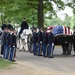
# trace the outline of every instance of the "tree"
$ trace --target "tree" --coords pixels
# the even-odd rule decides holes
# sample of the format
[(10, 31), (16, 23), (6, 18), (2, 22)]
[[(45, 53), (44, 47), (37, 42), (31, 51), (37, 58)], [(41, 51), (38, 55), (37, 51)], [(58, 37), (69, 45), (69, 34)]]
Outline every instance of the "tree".
[[(31, 23), (32, 23), (32, 18), (35, 22), (33, 22), (37, 24), (37, 20), (38, 22), (38, 27), (44, 27), (45, 19), (44, 20), (45, 16), (44, 14), (50, 13), (47, 15), (49, 15), (48, 18), (51, 19), (53, 15), (56, 16), (58, 16), (56, 14), (57, 10), (61, 10), (62, 10), (66, 7), (64, 6), (68, 6), (72, 7), (73, 3), (72, 5), (72, 2), (67, 2), (66, 4), (61, 0), (0, 0), (0, 5), (2, 8), (2, 12), (5, 16), (6, 19), (10, 19), (9, 18), (11, 19), (15, 18), (13, 19), (21, 18), (18, 20), (21, 20), (24, 15), (26, 17), (28, 22)], [(54, 8), (54, 7), (55, 4), (57, 9), (56, 11)], [(34, 12), (33, 11), (37, 13), (35, 14), (31, 13)], [(37, 18), (34, 20), (35, 16)], [(14, 16), (17, 18), (12, 17)]]
[(68, 16), (67, 15), (63, 21), (62, 20), (62, 25), (68, 26), (71, 27), (71, 21), (72, 17)]

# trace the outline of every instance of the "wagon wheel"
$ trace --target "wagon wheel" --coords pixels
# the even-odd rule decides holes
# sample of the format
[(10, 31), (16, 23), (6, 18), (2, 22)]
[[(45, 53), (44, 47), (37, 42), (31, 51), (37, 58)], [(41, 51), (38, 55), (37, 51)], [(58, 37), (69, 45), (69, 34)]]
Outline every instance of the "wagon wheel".
[(32, 36), (33, 35), (29, 34), (27, 39), (28, 49), (31, 54), (33, 51), (32, 39)]
[(72, 43), (66, 43), (68, 44), (63, 44), (62, 46), (63, 52), (64, 54), (71, 55), (72, 47)]
[(68, 54), (71, 55), (72, 47), (72, 43), (69, 43), (68, 48)]

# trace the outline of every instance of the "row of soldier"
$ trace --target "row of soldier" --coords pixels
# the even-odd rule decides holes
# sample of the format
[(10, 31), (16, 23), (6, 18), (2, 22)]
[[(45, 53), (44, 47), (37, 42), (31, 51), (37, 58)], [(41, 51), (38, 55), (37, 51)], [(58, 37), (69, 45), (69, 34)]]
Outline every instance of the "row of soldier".
[[(37, 33), (37, 29), (35, 28), (34, 27), (33, 34), (32, 42), (33, 44), (33, 54), (36, 55), (40, 56), (41, 54), (41, 43), (42, 45), (43, 56), (45, 57), (48, 56), (49, 58), (53, 58), (54, 44), (54, 36), (52, 32), (52, 30), (51, 28), (49, 33), (46, 32), (46, 28), (45, 27), (43, 31), (41, 27)], [(73, 37), (74, 40), (73, 43), (74, 57), (75, 55), (75, 28), (74, 26)], [(64, 54), (64, 49), (63, 52), (62, 54)], [(66, 53), (65, 52), (65, 54), (66, 54)]]
[[(34, 27), (32, 40), (33, 46), (33, 54), (36, 55), (40, 56), (41, 54), (41, 43), (42, 45), (43, 55), (44, 57), (48, 56), (49, 58), (53, 58), (53, 53), (54, 41), (54, 37), (52, 32), (52, 28), (48, 34), (46, 33), (46, 29), (45, 27), (43, 32), (41, 27), (37, 33), (37, 29), (35, 28)], [(49, 47), (47, 52), (47, 44)], [(38, 47), (37, 48), (37, 46), (38, 46)]]
[(15, 29), (13, 29), (12, 25), (10, 23), (7, 25), (4, 23), (1, 28), (2, 28), (1, 42), (1, 53), (3, 57), (3, 58), (8, 59), (12, 61), (13, 61), (16, 55), (16, 33)]

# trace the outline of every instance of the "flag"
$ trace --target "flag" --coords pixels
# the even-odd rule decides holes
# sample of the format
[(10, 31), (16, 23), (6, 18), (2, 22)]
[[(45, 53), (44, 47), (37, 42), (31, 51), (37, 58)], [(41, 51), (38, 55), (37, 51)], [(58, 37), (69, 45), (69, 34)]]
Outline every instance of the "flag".
[(55, 26), (53, 29), (53, 34), (56, 35), (62, 34), (71, 35), (71, 33), (70, 28), (69, 28), (65, 26)]

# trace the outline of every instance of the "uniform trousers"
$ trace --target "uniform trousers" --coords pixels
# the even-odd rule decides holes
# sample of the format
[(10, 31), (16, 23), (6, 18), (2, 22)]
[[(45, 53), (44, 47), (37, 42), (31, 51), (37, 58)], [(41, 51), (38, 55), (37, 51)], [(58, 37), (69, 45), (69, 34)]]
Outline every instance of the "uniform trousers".
[(3, 56), (5, 59), (6, 57), (7, 45), (4, 45), (4, 49)]
[(6, 46), (6, 59), (10, 58), (9, 57), (10, 46), (9, 48), (9, 46)]
[(75, 52), (75, 41), (73, 44), (74, 54)]
[(41, 55), (41, 50), (40, 49), (41, 45), (42, 44), (38, 43), (38, 55)]
[(14, 47), (10, 47), (10, 58), (8, 58), (12, 61), (14, 57)]
[(33, 54), (36, 55), (36, 43), (34, 43), (33, 46)]
[(48, 45), (44, 44), (43, 45), (43, 55), (45, 58), (46, 54), (46, 46)]
[(53, 55), (53, 45), (51, 44), (49, 44), (48, 56), (48, 57), (52, 57)]

